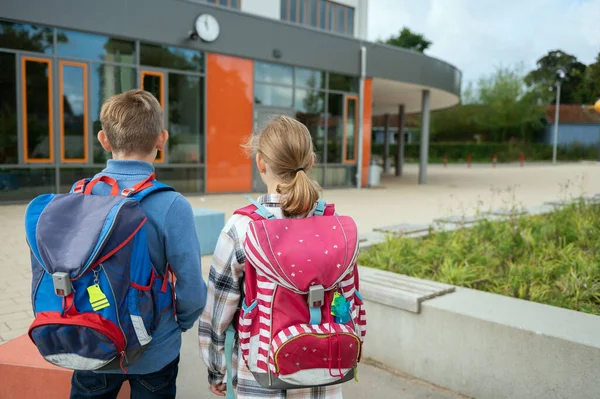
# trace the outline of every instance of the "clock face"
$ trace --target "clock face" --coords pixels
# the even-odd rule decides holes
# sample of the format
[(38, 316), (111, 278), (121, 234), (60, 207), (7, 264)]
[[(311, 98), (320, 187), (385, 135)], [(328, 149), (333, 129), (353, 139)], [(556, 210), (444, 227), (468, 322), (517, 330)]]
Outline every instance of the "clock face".
[(219, 35), (220, 31), (219, 24), (215, 17), (209, 14), (202, 14), (197, 18), (195, 26), (197, 33), (202, 40), (207, 42), (211, 42), (217, 39)]

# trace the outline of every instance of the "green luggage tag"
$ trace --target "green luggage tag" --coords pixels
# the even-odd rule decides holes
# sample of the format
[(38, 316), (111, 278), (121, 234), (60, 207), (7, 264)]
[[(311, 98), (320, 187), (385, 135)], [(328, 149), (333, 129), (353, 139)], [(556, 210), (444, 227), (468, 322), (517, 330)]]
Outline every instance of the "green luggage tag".
[(110, 306), (109, 302), (105, 295), (98, 284), (95, 284), (87, 288), (88, 293), (91, 307), (95, 311), (101, 310)]

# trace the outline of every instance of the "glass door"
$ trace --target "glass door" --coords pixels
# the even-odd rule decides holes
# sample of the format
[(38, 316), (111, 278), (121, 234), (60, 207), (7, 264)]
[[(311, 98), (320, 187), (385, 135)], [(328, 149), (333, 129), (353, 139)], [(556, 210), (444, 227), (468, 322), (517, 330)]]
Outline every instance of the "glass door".
[[(165, 112), (165, 87), (167, 87), (166, 80), (166, 74), (160, 71), (147, 69), (141, 70), (141, 89), (150, 92), (156, 97)], [(155, 162), (160, 163), (165, 162), (165, 155), (163, 151), (159, 151)]]

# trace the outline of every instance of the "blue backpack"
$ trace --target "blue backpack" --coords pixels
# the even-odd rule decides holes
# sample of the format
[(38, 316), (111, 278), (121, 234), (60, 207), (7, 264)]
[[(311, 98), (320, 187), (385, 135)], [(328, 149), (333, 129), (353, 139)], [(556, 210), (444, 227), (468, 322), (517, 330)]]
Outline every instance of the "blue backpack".
[[(32, 302), (35, 319), (29, 330), (30, 338), (47, 361), (58, 366), (75, 370), (109, 370), (121, 368), (126, 373), (126, 366), (138, 360), (150, 343), (162, 313), (170, 308), (175, 311), (172, 273), (168, 265), (165, 275), (160, 275), (151, 263), (144, 224), (147, 220), (139, 202), (152, 193), (174, 189), (156, 181), (153, 175), (134, 186), (120, 191), (116, 181), (108, 176), (82, 180), (76, 183), (69, 194), (46, 194), (37, 197), (28, 205), (25, 216), (26, 238), (31, 251), (32, 275)], [(112, 186), (110, 196), (89, 195), (98, 181)]]

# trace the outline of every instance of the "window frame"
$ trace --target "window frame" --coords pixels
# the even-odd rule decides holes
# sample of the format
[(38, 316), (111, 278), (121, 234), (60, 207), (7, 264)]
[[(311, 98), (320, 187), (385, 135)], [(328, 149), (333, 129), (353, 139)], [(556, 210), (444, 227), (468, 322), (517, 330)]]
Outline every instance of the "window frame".
[[(343, 164), (356, 164), (358, 157), (358, 128), (359, 130), (358, 121), (359, 103), (358, 96), (354, 95), (344, 95), (344, 121), (343, 144)], [(354, 145), (353, 158), (348, 160), (347, 146), (348, 138), (348, 104), (351, 99), (355, 101), (354, 109), (355, 107), (354, 118)]]
[[(60, 145), (61, 163), (65, 164), (74, 163), (88, 163), (89, 159), (89, 134), (88, 123), (89, 119), (88, 110), (88, 63), (60, 60), (59, 61), (59, 118), (60, 126), (59, 130), (60, 140)], [(63, 99), (64, 91), (64, 87), (63, 74), (64, 66), (81, 67), (83, 74), (83, 122), (84, 158), (66, 158), (65, 153), (64, 118), (64, 103)]]
[[(140, 69), (140, 86), (141, 90), (145, 90), (144, 85), (144, 79), (145, 75), (159, 77), (160, 81), (160, 88), (161, 92), (160, 95), (159, 102), (163, 111), (163, 126), (165, 117), (164, 113), (165, 109), (165, 86), (166, 88), (165, 79), (165, 74), (166, 73), (148, 69)], [(157, 163), (165, 163), (165, 151), (160, 151), (154, 162)]]
[[(54, 163), (54, 131), (53, 126), (54, 122), (53, 107), (53, 87), (52, 83), (53, 79), (53, 59), (50, 57), (47, 58), (25, 55), (21, 56), (21, 84), (22, 96), (21, 100), (22, 112), (21, 118), (23, 133), (23, 139), (22, 148), (24, 152), (23, 157), (24, 163)], [(28, 61), (40, 63), (46, 63), (48, 67), (48, 75), (47, 79), (48, 85), (48, 129), (49, 151), (49, 158), (29, 158), (28, 137), (27, 108), (27, 72), (26, 65)]]

